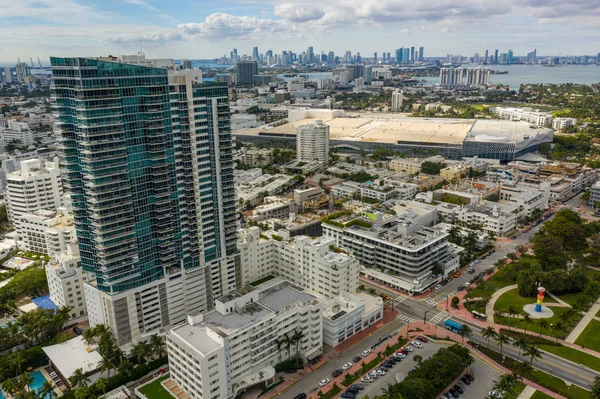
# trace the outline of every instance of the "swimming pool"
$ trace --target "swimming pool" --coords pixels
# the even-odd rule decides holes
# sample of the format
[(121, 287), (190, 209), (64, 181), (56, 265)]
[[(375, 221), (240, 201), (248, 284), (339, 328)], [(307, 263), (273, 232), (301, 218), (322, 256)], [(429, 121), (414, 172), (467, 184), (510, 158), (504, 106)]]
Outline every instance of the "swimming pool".
[(0, 392), (0, 399), (6, 399), (1, 389)]
[[(47, 380), (45, 378), (41, 372), (41, 371), (37, 370), (30, 375), (33, 379), (33, 381), (29, 386), (32, 391), (38, 392), (42, 387)], [(49, 395), (45, 395), (44, 399), (51, 399)]]

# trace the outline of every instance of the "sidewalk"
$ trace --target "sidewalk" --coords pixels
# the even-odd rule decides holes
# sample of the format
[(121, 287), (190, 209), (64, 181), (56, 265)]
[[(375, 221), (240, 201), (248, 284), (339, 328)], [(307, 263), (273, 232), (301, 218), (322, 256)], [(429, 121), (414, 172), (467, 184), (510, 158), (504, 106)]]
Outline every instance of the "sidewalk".
[(536, 391), (536, 389), (530, 386), (526, 386), (525, 388), (518, 397), (517, 399), (530, 399)]
[(566, 338), (565, 341), (570, 343), (574, 343), (582, 332), (595, 317), (600, 309), (600, 300), (597, 300), (594, 304), (583, 317), (576, 326)]

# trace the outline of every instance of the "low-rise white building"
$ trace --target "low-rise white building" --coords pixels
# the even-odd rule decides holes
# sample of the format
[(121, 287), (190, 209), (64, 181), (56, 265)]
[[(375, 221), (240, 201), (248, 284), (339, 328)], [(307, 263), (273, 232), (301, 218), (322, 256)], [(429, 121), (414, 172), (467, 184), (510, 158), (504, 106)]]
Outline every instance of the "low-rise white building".
[(384, 304), (382, 298), (364, 293), (344, 293), (336, 297), (322, 303), (323, 315), (323, 342), (333, 348), (362, 330), (376, 323), (383, 318), (384, 309), (383, 308)]
[(53, 259), (49, 262), (45, 266), (51, 300), (60, 308), (67, 306), (71, 309), (71, 321), (82, 321), (87, 319), (87, 313), (86, 300), (84, 292), (84, 283), (90, 278), (89, 273), (84, 272), (81, 267), (81, 262), (79, 254), (79, 250), (76, 243), (68, 245), (66, 250), (55, 255)]
[(555, 118), (552, 123), (552, 128), (555, 130), (562, 130), (568, 127), (575, 126), (577, 123), (577, 119), (573, 118), (563, 117), (559, 118)]
[(261, 202), (265, 195), (266, 196), (281, 194), (291, 187), (295, 180), (293, 176), (281, 174), (272, 175), (268, 174), (261, 174), (261, 175), (244, 183), (237, 183), (236, 192), (238, 203), (240, 200), (253, 206)]
[(20, 249), (53, 256), (58, 253), (66, 250), (68, 243), (76, 242), (76, 233), (72, 217), (65, 208), (59, 208), (59, 211), (51, 210), (40, 210), (20, 216), (20, 221), (17, 226), (17, 242)]
[(281, 219), (287, 218), (291, 212), (295, 212), (297, 208), (296, 204), (289, 198), (277, 197), (266, 197), (264, 200), (264, 204), (258, 206), (252, 210), (252, 214), (247, 217), (248, 220), (256, 222), (263, 221), (274, 218)]
[(552, 113), (535, 109), (527, 108), (501, 107), (497, 107), (492, 110), (501, 118), (513, 121), (525, 121), (537, 126), (551, 126), (552, 122)]
[[(322, 352), (322, 320), (320, 303), (315, 297), (283, 280), (243, 292), (237, 292), (215, 300), (215, 310), (208, 313), (188, 316), (188, 323), (171, 329), (166, 335), (167, 349), (169, 358), (170, 376), (173, 382), (192, 398), (231, 398), (259, 383), (272, 382), (275, 375), (274, 366), (284, 360), (297, 355), (305, 359), (313, 358)], [(279, 343), (286, 336), (295, 340), (289, 349)]]
[(589, 204), (597, 210), (600, 206), (600, 180), (593, 185), (591, 186), (590, 191), (591, 189), (590, 195)]
[(7, 127), (0, 125), (0, 150), (5, 151), (8, 144), (12, 142), (16, 143), (20, 146), (29, 146), (35, 144), (33, 133), (26, 122), (22, 122), (9, 118)]
[(299, 236), (291, 238), (285, 238), (272, 234), (271, 238), (264, 234), (256, 227), (240, 230), (238, 245), (240, 256), (242, 286), (246, 285), (270, 275), (279, 276), (320, 296), (327, 298), (331, 298), (343, 292), (356, 292), (359, 284), (359, 261), (354, 257), (334, 247), (334, 240), (323, 237), (312, 239), (306, 236)]
[(482, 230), (486, 232), (495, 234), (497, 236), (505, 236), (513, 232), (517, 226), (517, 215), (513, 213), (505, 212), (499, 209), (498, 205), (490, 206), (478, 206), (468, 205), (456, 209), (455, 220), (460, 222), (468, 226), (481, 226)]

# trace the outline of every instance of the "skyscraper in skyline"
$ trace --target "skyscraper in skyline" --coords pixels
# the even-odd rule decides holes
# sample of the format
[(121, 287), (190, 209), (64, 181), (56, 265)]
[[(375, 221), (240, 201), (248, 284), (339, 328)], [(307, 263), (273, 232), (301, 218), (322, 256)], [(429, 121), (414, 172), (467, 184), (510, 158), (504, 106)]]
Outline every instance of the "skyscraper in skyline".
[(314, 50), (312, 46), (309, 46), (307, 51), (308, 63), (313, 63), (315, 62), (314, 55)]
[(488, 57), (489, 53), (488, 49), (485, 50), (484, 63), (487, 63), (488, 61)]
[(411, 46), (410, 51), (410, 62), (413, 63), (415, 62), (415, 47), (413, 46)]
[(259, 54), (258, 47), (253, 47), (252, 58), (253, 60), (258, 61), (259, 61)]
[(420, 47), (419, 48), (419, 61), (423, 62), (424, 60), (424, 47), (422, 46)]
[(499, 61), (498, 56), (498, 49), (495, 49), (494, 58), (493, 64), (494, 62), (494, 64), (498, 64)]
[(236, 288), (236, 255), (235, 198), (233, 190), (233, 173), (227, 85), (201, 85), (201, 70), (176, 71), (170, 77), (166, 69), (125, 64), (98, 59), (52, 57), (51, 61), (54, 84), (51, 94), (56, 102), (65, 188), (70, 192), (83, 270), (92, 274), (96, 279), (85, 284), (85, 294), (91, 326), (102, 323), (108, 325), (119, 345), (148, 337), (184, 320), (187, 314), (207, 311), (213, 307), (213, 299)]
[(258, 63), (255, 61), (244, 61), (236, 63), (236, 71), (237, 85), (242, 86), (251, 86), (254, 82), (254, 76), (258, 75)]

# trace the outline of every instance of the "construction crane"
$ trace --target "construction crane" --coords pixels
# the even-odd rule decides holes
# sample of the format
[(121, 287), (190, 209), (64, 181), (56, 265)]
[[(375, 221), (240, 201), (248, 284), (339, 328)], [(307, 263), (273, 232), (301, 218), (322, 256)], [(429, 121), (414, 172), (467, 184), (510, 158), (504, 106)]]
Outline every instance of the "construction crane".
[(38, 64), (40, 69), (41, 69), (43, 68), (39, 57), (37, 57)]
[(30, 62), (32, 70), (33, 69), (35, 68), (32, 58), (31, 56), (30, 58)]

